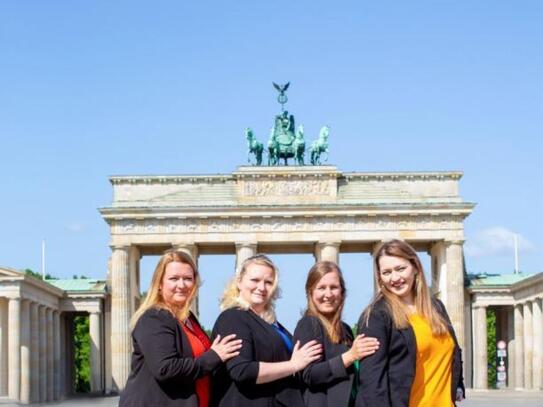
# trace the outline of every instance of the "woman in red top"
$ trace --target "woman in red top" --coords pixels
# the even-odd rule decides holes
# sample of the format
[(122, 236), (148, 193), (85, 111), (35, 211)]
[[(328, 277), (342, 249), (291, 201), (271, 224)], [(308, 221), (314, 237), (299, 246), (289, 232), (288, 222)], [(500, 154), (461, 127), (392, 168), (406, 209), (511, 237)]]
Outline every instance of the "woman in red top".
[(197, 269), (192, 259), (186, 253), (170, 250), (162, 256), (155, 270), (147, 296), (132, 318), (132, 330), (133, 348), (131, 372), (120, 398), (119, 406), (142, 407), (154, 406), (183, 407), (208, 407), (211, 389), (210, 374), (223, 362), (239, 354), (241, 340), (235, 339), (235, 334), (217, 338), (212, 344), (189, 307), (196, 296), (200, 280)]

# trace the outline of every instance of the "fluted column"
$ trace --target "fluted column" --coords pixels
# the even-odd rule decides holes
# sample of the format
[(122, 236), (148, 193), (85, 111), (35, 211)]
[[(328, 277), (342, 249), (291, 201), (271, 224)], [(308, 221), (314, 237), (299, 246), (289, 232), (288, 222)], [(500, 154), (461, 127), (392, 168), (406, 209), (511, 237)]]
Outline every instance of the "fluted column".
[(8, 392), (8, 322), (8, 317), (7, 302), (4, 298), (0, 298), (0, 396), (7, 396)]
[(257, 252), (257, 243), (253, 242), (238, 242), (235, 244), (236, 248), (236, 272), (240, 268), (242, 263), (248, 258), (254, 256)]
[(112, 349), (112, 376), (115, 387), (119, 390), (123, 390), (130, 371), (131, 343), (129, 324), (131, 316), (130, 311), (130, 293), (129, 270), (129, 247), (117, 246), (113, 248), (112, 259), (111, 281), (112, 321), (111, 337)]
[(74, 340), (73, 342), (74, 334), (74, 314), (70, 313), (66, 313), (64, 316), (64, 350), (65, 348), (64, 356), (64, 397), (71, 396), (75, 391), (74, 361)]
[(21, 329), (20, 333), (21, 337), (21, 346), (20, 350), (21, 354), (21, 364), (20, 387), (20, 403), (27, 404), (31, 402), (31, 349), (30, 326), (31, 322), (30, 307), (30, 302), (27, 300), (23, 300), (21, 304)]
[(532, 303), (533, 333), (533, 388), (537, 390), (543, 389), (543, 320), (542, 299), (535, 299)]
[(69, 357), (68, 350), (66, 344), (66, 317), (67, 313), (61, 313), (59, 317), (59, 336), (60, 356), (61, 354), (59, 370), (60, 375), (59, 380), (59, 399), (63, 399), (66, 397), (67, 393), (66, 379), (67, 375), (67, 363), (66, 361)]
[(47, 385), (47, 401), (52, 401), (54, 398), (54, 355), (53, 332), (53, 310), (49, 308), (46, 311), (47, 336), (46, 345), (46, 353)]
[(339, 265), (339, 254), (340, 246), (341, 242), (317, 242), (315, 248), (315, 255), (316, 261), (330, 261), (335, 263), (335, 264)]
[(38, 312), (39, 324), (39, 390), (39, 401), (46, 401), (47, 395), (46, 384), (46, 377), (47, 373), (46, 368), (46, 351), (47, 347), (46, 340), (47, 342), (46, 329), (46, 310), (45, 306), (41, 305)]
[(447, 285), (447, 273), (446, 250), (446, 244), (442, 241), (438, 241), (433, 244), (430, 250), (431, 262), (431, 276), (432, 274), (431, 290), (432, 294), (437, 296), (442, 302), (446, 304), (448, 300)]
[(18, 298), (10, 298), (8, 305), (8, 316), (9, 320), (8, 343), (9, 347), (8, 362), (8, 369), (9, 373), (8, 378), (8, 395), (10, 399), (19, 401), (20, 397), (20, 380), (21, 368), (20, 349), (21, 341), (20, 332), (21, 310), (21, 300)]
[(39, 320), (39, 305), (36, 303), (32, 303), (30, 311), (31, 329), (31, 401), (35, 403), (39, 402), (40, 394), (39, 382), (40, 372), (39, 358), (40, 354), (39, 329), (40, 331)]
[(110, 299), (106, 299), (104, 306), (104, 334), (105, 342), (104, 340), (105, 367), (104, 371), (105, 377), (105, 393), (110, 394), (114, 391), (112, 378), (111, 367), (112, 354), (111, 353), (111, 304)]
[(507, 372), (507, 380), (508, 388), (514, 389), (515, 385), (515, 339), (514, 316), (514, 307), (509, 306), (507, 309), (507, 339), (508, 337), (507, 346), (508, 361)]
[(139, 248), (136, 246), (131, 246), (129, 250), (129, 275), (130, 297), (130, 315), (133, 315), (139, 307), (140, 303), (140, 298), (141, 294), (140, 287), (140, 264), (141, 254)]
[(102, 391), (102, 382), (101, 373), (102, 369), (101, 362), (101, 328), (100, 313), (92, 312), (90, 315), (89, 332), (90, 330), (90, 346), (91, 378), (91, 392), (97, 392)]
[(474, 340), (474, 346), (473, 350), (474, 354), (474, 388), (479, 389), (487, 389), (488, 376), (487, 363), (488, 365), (487, 348), (487, 331), (486, 326), (487, 309), (483, 306), (475, 306), (473, 309), (474, 330), (473, 334)]
[(514, 359), (515, 373), (515, 381), (514, 381), (516, 389), (524, 389), (524, 331), (523, 308), (522, 304), (517, 304), (514, 308), (514, 323), (515, 345), (514, 353), (515, 361)]
[(464, 305), (464, 273), (463, 266), (462, 245), (462, 241), (450, 241), (446, 243), (446, 260), (447, 264), (446, 279), (446, 289), (447, 295), (444, 303), (455, 331), (460, 347), (465, 350), (464, 332), (465, 330)]
[(531, 389), (533, 386), (532, 376), (533, 368), (532, 370), (533, 356), (533, 330), (532, 311), (532, 307), (530, 302), (523, 303), (524, 327), (524, 385), (526, 389)]
[[(198, 259), (199, 255), (198, 246), (194, 244), (186, 243), (175, 243), (171, 246), (176, 250), (182, 252), (189, 255), (192, 259), (198, 269)], [(195, 315), (199, 316), (199, 299), (197, 295), (193, 300), (192, 307), (191, 305), (191, 310)]]
[(377, 252), (380, 248), (383, 243), (383, 241), (377, 241), (372, 244), (371, 251), (369, 254), (371, 258), (372, 268), (372, 277), (373, 281), (374, 295), (376, 295), (380, 288), (377, 279), (374, 277), (377, 275), (378, 269), (375, 263), (375, 256)]
[(55, 400), (60, 399), (61, 391), (61, 355), (60, 344), (61, 340), (60, 323), (60, 312), (55, 310), (53, 313), (53, 362), (54, 374), (53, 389), (54, 391), (53, 396)]

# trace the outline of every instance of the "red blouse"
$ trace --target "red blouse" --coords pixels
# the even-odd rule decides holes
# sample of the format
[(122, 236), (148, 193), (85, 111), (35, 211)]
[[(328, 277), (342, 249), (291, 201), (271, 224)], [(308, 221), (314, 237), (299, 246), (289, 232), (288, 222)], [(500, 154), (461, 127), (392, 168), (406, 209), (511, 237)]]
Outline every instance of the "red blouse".
[[(211, 348), (211, 341), (201, 327), (196, 319), (192, 315), (189, 317), (190, 323), (190, 328), (186, 323), (181, 323), (181, 326), (189, 341), (194, 357), (197, 358)], [(211, 388), (210, 375), (206, 375), (196, 380), (195, 384), (195, 388), (198, 400), (198, 407), (208, 407), (210, 398)]]

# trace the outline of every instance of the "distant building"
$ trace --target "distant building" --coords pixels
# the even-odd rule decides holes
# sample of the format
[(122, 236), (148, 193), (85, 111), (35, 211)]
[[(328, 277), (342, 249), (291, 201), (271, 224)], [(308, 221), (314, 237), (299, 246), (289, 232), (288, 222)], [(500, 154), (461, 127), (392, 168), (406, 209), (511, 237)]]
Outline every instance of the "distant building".
[[(473, 340), (473, 388), (487, 389), (487, 333), (486, 326), (487, 310), (492, 309), (496, 314), (496, 341), (505, 341), (505, 347), (502, 351), (504, 365), (497, 373), (505, 373), (505, 385), (510, 388), (521, 389), (543, 389), (543, 317), (542, 310), (543, 288), (543, 273), (534, 274), (519, 273), (502, 275), (490, 274), (468, 275), (469, 284), (467, 289), (469, 297), (471, 324)], [(496, 355), (488, 355), (489, 359)]]
[(23, 403), (51, 401), (64, 398), (74, 393), (73, 328), (73, 320), (76, 315), (90, 315), (91, 359), (91, 391), (102, 392), (105, 387), (105, 372), (108, 352), (104, 352), (105, 346), (104, 324), (106, 308), (109, 306), (106, 282), (92, 279), (48, 280), (44, 281), (11, 268), (0, 267), (0, 401), (3, 397)]

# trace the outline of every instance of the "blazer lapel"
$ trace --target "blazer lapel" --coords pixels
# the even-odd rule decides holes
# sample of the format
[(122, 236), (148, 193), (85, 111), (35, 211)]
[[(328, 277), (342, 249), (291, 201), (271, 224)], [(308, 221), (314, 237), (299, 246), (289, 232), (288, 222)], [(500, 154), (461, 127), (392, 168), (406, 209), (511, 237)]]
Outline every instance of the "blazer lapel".
[(406, 343), (409, 354), (410, 357), (413, 365), (414, 368), (416, 364), (416, 355), (417, 349), (416, 338), (413, 330), (411, 326), (407, 328), (399, 330)]

